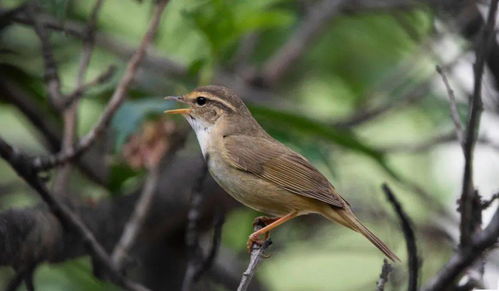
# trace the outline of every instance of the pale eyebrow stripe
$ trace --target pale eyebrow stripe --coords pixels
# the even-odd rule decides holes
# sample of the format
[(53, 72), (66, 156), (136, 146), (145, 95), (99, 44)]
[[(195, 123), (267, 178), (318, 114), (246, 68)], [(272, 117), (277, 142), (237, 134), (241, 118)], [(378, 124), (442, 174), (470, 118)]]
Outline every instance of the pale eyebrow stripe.
[(236, 111), (236, 108), (231, 104), (226, 101), (215, 96), (208, 92), (204, 92), (202, 93), (206, 93), (207, 97), (212, 100), (220, 103), (224, 105), (234, 111)]

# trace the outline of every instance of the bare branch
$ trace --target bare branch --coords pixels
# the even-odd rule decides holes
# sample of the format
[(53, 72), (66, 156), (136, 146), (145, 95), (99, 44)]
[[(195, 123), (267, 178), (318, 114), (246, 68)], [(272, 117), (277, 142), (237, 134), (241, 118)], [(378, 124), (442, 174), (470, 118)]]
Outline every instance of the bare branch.
[[(247, 290), (256, 271), (257, 267), (265, 256), (265, 251), (272, 243), (271, 239), (266, 239), (262, 245), (258, 244), (253, 244), (253, 248), (251, 249), (250, 256), (250, 260), (247, 269), (243, 272), (241, 280), (239, 285), (236, 291), (245, 291)], [(260, 229), (264, 226), (256, 224), (254, 228), (254, 232)]]
[(54, 214), (60, 221), (62, 225), (78, 233), (80, 237), (91, 252), (93, 257), (107, 272), (108, 278), (114, 283), (128, 290), (148, 290), (142, 286), (129, 280), (121, 275), (115, 268), (105, 250), (97, 241), (92, 233), (76, 214), (75, 214), (65, 205), (56, 200), (46, 187), (40, 180), (30, 163), (30, 159), (20, 152), (13, 148), (0, 137), (0, 156), (7, 161), (16, 172), (21, 177), (36, 191)]
[(461, 220), (460, 227), (461, 236), (460, 241), (461, 247), (465, 247), (470, 242), (474, 232), (478, 229), (480, 223), (474, 219), (475, 213), (480, 213), (482, 209), (476, 209), (474, 201), (478, 200), (473, 181), (473, 155), (479, 128), (481, 114), (483, 110), (482, 95), (481, 96), (482, 86), (482, 82), (485, 64), (485, 59), (489, 52), (493, 39), (495, 35), (494, 31), (496, 22), (496, 16), (498, 4), (498, 0), (492, 0), (489, 9), (488, 19), (485, 25), (481, 39), (477, 44), (476, 57), (476, 61), (473, 67), (475, 80), (473, 94), (469, 114), (469, 119), (466, 127), (463, 148), (465, 162), (462, 191), (460, 201)]
[(453, 91), (444, 72), (441, 67), (437, 65), (436, 70), (440, 75), (447, 90), (448, 94), (450, 109), (452, 119), (454, 123), (456, 134), (459, 142), (464, 148), (464, 134), (462, 122), (460, 118), (459, 113), (457, 107), (456, 99)]
[(160, 170), (158, 165), (155, 165), (149, 170), (143, 190), (132, 215), (129, 221), (126, 225), (119, 241), (113, 251), (111, 258), (115, 266), (118, 270), (122, 270), (128, 254), (135, 242), (146, 219), (148, 212), (153, 200), (153, 196), (157, 187), (160, 175)]
[[(84, 42), (84, 46), (80, 62), (76, 83), (76, 87), (80, 88), (83, 84), (86, 75), (93, 51), (94, 45), (95, 25), (96, 27), (97, 16), (100, 10), (103, 0), (96, 0), (95, 4), (92, 10), (91, 16), (88, 22), (87, 29), (87, 38)], [(77, 113), (78, 103), (72, 102), (70, 106), (64, 106), (64, 105), (69, 97), (65, 96), (63, 100), (59, 103), (63, 112), (64, 130), (62, 139), (61, 152), (71, 151), (72, 146), (76, 135), (77, 121), (78, 117)], [(69, 181), (69, 177), (72, 165), (66, 164), (58, 171), (54, 181), (54, 193), (57, 195), (62, 195), (63, 193), (67, 193), (67, 186)]]
[(386, 258), (384, 259), (381, 273), (380, 274), (378, 281), (376, 283), (376, 291), (384, 291), (385, 285), (388, 281), (390, 273), (393, 271), (393, 268)]
[(161, 17), (168, 0), (162, 0), (156, 5), (152, 19), (146, 32), (138, 48), (128, 62), (127, 67), (123, 76), (116, 88), (110, 100), (96, 124), (89, 133), (82, 138), (77, 144), (67, 151), (58, 153), (58, 154), (46, 157), (39, 157), (34, 159), (34, 165), (36, 170), (46, 170), (66, 162), (81, 155), (85, 151), (95, 142), (96, 138), (106, 130), (114, 114), (124, 100), (129, 86), (134, 78), (140, 63), (146, 53), (147, 48), (153, 39), (159, 25)]
[(408, 291), (417, 291), (420, 263), (420, 259), (418, 258), (418, 254), (416, 240), (411, 220), (387, 184), (383, 184), (382, 188), (387, 198), (392, 205), (399, 218), (402, 230), (405, 238), (409, 260), (408, 261), (408, 270), (409, 274)]

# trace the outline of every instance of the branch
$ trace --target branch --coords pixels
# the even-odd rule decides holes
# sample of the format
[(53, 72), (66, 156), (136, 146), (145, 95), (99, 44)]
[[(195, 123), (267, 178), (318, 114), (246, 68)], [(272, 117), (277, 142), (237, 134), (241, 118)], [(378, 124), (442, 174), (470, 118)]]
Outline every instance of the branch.
[(460, 239), (460, 246), (465, 247), (470, 241), (474, 232), (478, 228), (480, 223), (474, 219), (476, 212), (481, 213), (481, 209), (477, 209), (475, 201), (477, 195), (473, 184), (473, 154), (479, 127), (480, 119), (483, 108), (482, 97), (481, 93), (482, 89), (482, 82), (485, 64), (485, 59), (489, 52), (495, 33), (494, 34), (498, 4), (498, 0), (492, 0), (489, 9), (488, 19), (485, 25), (482, 36), (477, 45), (476, 57), (476, 61), (473, 67), (475, 80), (473, 94), (470, 107), (469, 120), (465, 132), (465, 137), (463, 147), (465, 162), (462, 191), (460, 201), (461, 220), (460, 227), (461, 236)]
[(154, 197), (160, 176), (160, 170), (158, 165), (156, 165), (151, 167), (148, 173), (143, 191), (142, 192), (131, 217), (126, 225), (119, 241), (114, 249), (111, 257), (115, 267), (119, 270), (123, 269), (125, 260), (130, 250), (134, 245), (141, 230), (144, 224)]
[(482, 200), (481, 206), (482, 210), (484, 210), (491, 206), (492, 204), (495, 200), (499, 200), (499, 192), (494, 194), (493, 194), (491, 198), (487, 200), (483, 201)]
[(0, 156), (7, 161), (16, 172), (21, 177), (37, 192), (53, 213), (59, 220), (63, 226), (68, 228), (77, 233), (91, 252), (94, 259), (98, 261), (100, 265), (104, 267), (110, 280), (119, 286), (128, 290), (148, 290), (143, 287), (131, 281), (124, 277), (116, 270), (106, 252), (103, 248), (97, 241), (92, 233), (79, 217), (72, 212), (69, 208), (55, 199), (34, 171), (30, 163), (30, 159), (23, 154), (13, 148), (0, 137)]
[(449, 102), (451, 114), (452, 119), (454, 123), (457, 138), (462, 147), (464, 147), (464, 135), (462, 121), (461, 121), (457, 107), (456, 99), (453, 91), (444, 72), (441, 67), (437, 65), (435, 70), (439, 73), (446, 88), (448, 93)]
[[(247, 290), (256, 271), (257, 267), (265, 256), (265, 251), (272, 243), (271, 239), (267, 239), (262, 245), (257, 244), (253, 244), (253, 247), (250, 253), (250, 260), (247, 268), (242, 275), (241, 280), (237, 289), (237, 291), (245, 291)], [(257, 224), (254, 228), (254, 231), (260, 230), (263, 226)]]
[(436, 291), (449, 290), (461, 277), (468, 267), (472, 265), (477, 260), (483, 257), (488, 250), (492, 248), (496, 244), (499, 237), (499, 207), (498, 207), (489, 224), (485, 229), (472, 237), (469, 244), (458, 249), (458, 250), (436, 276), (431, 279), (424, 289), (426, 291)]
[(378, 281), (376, 283), (376, 291), (384, 291), (385, 285), (388, 281), (390, 273), (393, 271), (393, 268), (390, 263), (388, 263), (387, 259), (384, 259), (381, 273), (380, 274)]
[(408, 264), (409, 279), (408, 286), (408, 291), (417, 291), (418, 280), (419, 274), (420, 260), (418, 256), (416, 240), (411, 220), (387, 184), (383, 184), (382, 188), (387, 198), (392, 205), (399, 218), (402, 230), (405, 238), (408, 256), (409, 257)]
[(58, 153), (58, 154), (46, 157), (39, 157), (34, 159), (34, 165), (36, 170), (46, 170), (64, 163), (79, 156), (91, 146), (92, 146), (98, 136), (104, 132), (109, 124), (114, 114), (124, 100), (129, 86), (134, 78), (140, 63), (146, 53), (147, 48), (153, 39), (159, 25), (161, 17), (168, 0), (162, 0), (156, 4), (153, 16), (146, 33), (143, 38), (138, 48), (129, 61), (123, 76), (116, 88), (110, 100), (96, 124), (89, 133), (82, 138), (77, 144), (67, 151)]
[[(80, 88), (83, 84), (88, 68), (94, 48), (94, 40), (95, 28), (98, 14), (102, 5), (103, 0), (96, 0), (87, 27), (87, 37), (84, 43), (84, 45), (76, 81), (76, 87)], [(71, 150), (76, 135), (78, 114), (78, 103), (72, 102), (70, 106), (65, 106), (65, 104), (69, 98), (68, 96), (64, 96), (64, 100), (60, 100), (59, 104), (63, 112), (63, 120), (64, 128), (61, 147), (61, 152), (66, 152)], [(67, 190), (71, 168), (71, 164), (65, 164), (57, 173), (54, 180), (54, 184), (53, 188), (56, 195), (61, 195), (68, 192), (65, 190)]]

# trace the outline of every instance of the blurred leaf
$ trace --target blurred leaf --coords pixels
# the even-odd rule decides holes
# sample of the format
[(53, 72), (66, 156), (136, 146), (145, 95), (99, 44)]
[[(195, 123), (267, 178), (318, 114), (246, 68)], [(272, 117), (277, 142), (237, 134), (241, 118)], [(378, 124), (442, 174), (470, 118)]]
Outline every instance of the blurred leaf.
[(152, 115), (157, 114), (162, 114), (163, 111), (177, 106), (174, 101), (168, 101), (164, 100), (160, 97), (154, 97), (131, 101), (127, 101), (123, 104), (115, 115), (112, 121), (111, 126), (116, 135), (115, 145), (115, 149), (119, 150), (129, 136), (138, 129), (143, 120)]
[(276, 129), (277, 128), (296, 131), (305, 136), (312, 136), (326, 140), (342, 146), (356, 152), (366, 155), (374, 160), (389, 174), (396, 179), (399, 179), (398, 175), (388, 166), (383, 153), (370, 146), (358, 138), (351, 132), (335, 128), (327, 124), (322, 123), (297, 114), (277, 110), (258, 106), (250, 106), (250, 109), (254, 116), (266, 126)]

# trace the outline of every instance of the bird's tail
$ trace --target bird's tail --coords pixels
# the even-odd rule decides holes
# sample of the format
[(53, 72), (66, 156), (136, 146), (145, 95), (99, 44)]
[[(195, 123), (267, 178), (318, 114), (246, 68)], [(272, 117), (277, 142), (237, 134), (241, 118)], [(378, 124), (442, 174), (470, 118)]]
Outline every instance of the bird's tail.
[(330, 207), (323, 215), (330, 220), (341, 224), (355, 231), (360, 232), (364, 236), (375, 246), (387, 257), (394, 262), (400, 262), (400, 260), (396, 254), (380, 239), (365, 226), (361, 223), (352, 211), (348, 208), (339, 209)]

